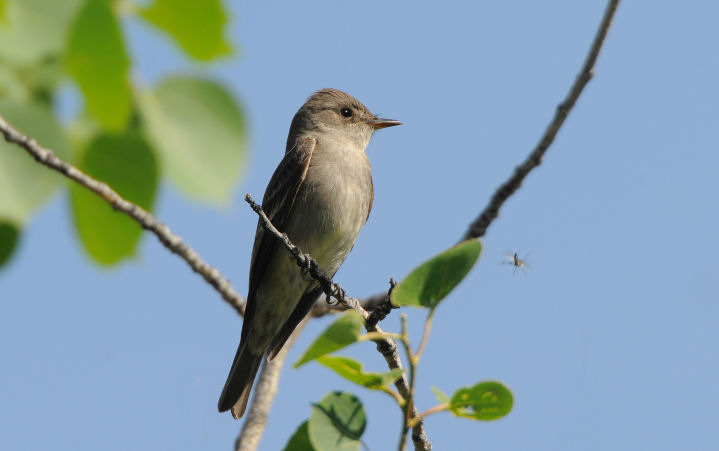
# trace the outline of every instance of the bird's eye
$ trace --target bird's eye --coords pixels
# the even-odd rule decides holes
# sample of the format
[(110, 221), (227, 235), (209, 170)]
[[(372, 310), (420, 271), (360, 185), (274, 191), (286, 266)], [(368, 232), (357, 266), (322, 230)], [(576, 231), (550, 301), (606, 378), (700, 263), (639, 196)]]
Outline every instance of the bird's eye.
[(343, 117), (348, 118), (352, 117), (353, 113), (353, 111), (349, 108), (343, 108), (340, 112)]

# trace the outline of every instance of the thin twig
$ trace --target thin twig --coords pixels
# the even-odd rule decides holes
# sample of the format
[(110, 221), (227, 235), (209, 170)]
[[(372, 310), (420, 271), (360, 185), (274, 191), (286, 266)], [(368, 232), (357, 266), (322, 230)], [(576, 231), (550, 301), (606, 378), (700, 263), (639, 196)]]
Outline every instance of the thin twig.
[(462, 238), (462, 241), (484, 236), (490, 224), (496, 219), (503, 204), (518, 189), (531, 170), (540, 165), (544, 155), (554, 140), (556, 136), (588, 82), (592, 79), (595, 64), (610, 27), (620, 0), (610, 0), (605, 10), (604, 15), (583, 66), (563, 102), (557, 107), (554, 117), (548, 126), (534, 149), (523, 163), (516, 167), (513, 175), (497, 189), (486, 207), (470, 226), (468, 230)]
[(306, 316), (298, 325), (283, 347), (273, 360), (265, 362), (260, 373), (248, 413), (241, 431), (235, 442), (235, 451), (252, 451), (256, 450), (265, 428), (271, 406), (278, 389), (279, 378), (283, 364), (289, 350), (310, 318)]
[(61, 160), (49, 149), (42, 147), (33, 139), (21, 133), (8, 124), (0, 115), (0, 130), (7, 142), (17, 144), (25, 150), (40, 163), (60, 173), (84, 186), (104, 199), (116, 210), (125, 214), (134, 220), (142, 227), (154, 233), (165, 247), (185, 260), (192, 270), (198, 273), (212, 286), (218, 291), (226, 302), (241, 315), (244, 315), (245, 301), (233, 288), (228, 280), (215, 268), (206, 263), (181, 237), (171, 232), (170, 228), (156, 219), (153, 215), (132, 202), (127, 201), (105, 183), (94, 179), (77, 168)]
[[(378, 350), (382, 355), (387, 363), (390, 370), (399, 368), (403, 368), (397, 347), (396, 342), (390, 339), (373, 340), (376, 344)], [(423, 420), (420, 420), (412, 426), (412, 439), (415, 449), (421, 451), (428, 451), (432, 450), (432, 445), (426, 433)], [(395, 386), (400, 394), (405, 400), (409, 398), (410, 394), (410, 387), (409, 382), (405, 374), (402, 374), (400, 378), (395, 382)], [(374, 332), (385, 333), (379, 326), (367, 327), (368, 332)], [(420, 413), (414, 404), (411, 410), (412, 418), (417, 417)]]
[[(390, 278), (390, 288), (389, 288), (386, 296), (386, 300), (382, 303), (376, 306), (376, 308), (372, 309), (369, 317), (367, 320), (368, 324), (375, 325), (379, 322), (383, 320), (391, 311), (393, 309), (399, 307), (393, 305), (391, 301), (391, 296), (393, 291), (397, 284), (394, 278)], [(367, 309), (367, 307), (363, 305), (363, 308)]]
[[(261, 205), (257, 204), (248, 193), (244, 198), (259, 217), (264, 228), (279, 240), (288, 251), (293, 255), (298, 266), (308, 271), (311, 277), (318, 282), (327, 296), (334, 297), (339, 303), (360, 313), (365, 320), (365, 327), (368, 333), (376, 332), (380, 334), (386, 333), (378, 325), (369, 323), (370, 314), (360, 303), (357, 299), (347, 295), (346, 291), (339, 285), (333, 282), (331, 278), (324, 272), (310, 255), (302, 253), (301, 249), (294, 245), (286, 234), (279, 231), (271, 222), (263, 210)], [(387, 338), (378, 338), (371, 340), (376, 343), (378, 351), (382, 354), (390, 369), (403, 368), (394, 340)], [(431, 450), (432, 446), (426, 434), (423, 421), (419, 421), (412, 429), (412, 438), (416, 450)], [(398, 392), (406, 400), (410, 395), (410, 386), (406, 376), (403, 374), (395, 383)], [(412, 418), (419, 415), (419, 411), (412, 405)]]
[(366, 298), (361, 299), (360, 302), (363, 307), (369, 311), (373, 311), (374, 310), (386, 302), (386, 293), (381, 292)]
[(386, 386), (384, 386), (379, 388), (379, 390), (386, 393), (391, 397), (401, 406), (404, 401), (404, 400), (399, 394), (399, 393)]
[(444, 411), (449, 409), (449, 404), (439, 404), (423, 412), (414, 418), (410, 422), (410, 426), (413, 426), (417, 421), (422, 420), (428, 416), (432, 414)]
[[(503, 204), (515, 193), (531, 170), (540, 164), (543, 156), (553, 142), (559, 130), (568, 116), (587, 83), (592, 79), (595, 64), (607, 35), (617, 8), (621, 0), (609, 0), (602, 19), (584, 63), (569, 92), (562, 103), (558, 106), (554, 116), (536, 146), (521, 165), (517, 167), (511, 177), (496, 189), (489, 203), (476, 219), (470, 225), (467, 231), (462, 238), (462, 241), (473, 238), (483, 237), (491, 223), (498, 217), (499, 211)], [(382, 292), (360, 300), (361, 305), (370, 310), (383, 303), (386, 295)]]
[(406, 449), (406, 439), (409, 429), (409, 421), (414, 417), (416, 409), (413, 402), (414, 398), (415, 372), (416, 368), (410, 342), (408, 327), (408, 319), (406, 314), (402, 313), (400, 317), (401, 319), (401, 330), (402, 342), (405, 347), (409, 364), (410, 375), (409, 380), (409, 394), (405, 398), (405, 404), (403, 407), (403, 421), (398, 450), (403, 451)]
[(424, 351), (430, 333), (432, 322), (433, 316), (435, 309), (430, 309), (428, 316), (426, 320), (422, 338), (419, 347), (417, 351), (413, 356), (414, 364), (417, 365)]
[(375, 341), (379, 339), (386, 338), (391, 339), (402, 340), (402, 336), (399, 334), (388, 332), (382, 331), (384, 332), (369, 332), (365, 334), (361, 335), (357, 338), (357, 341)]

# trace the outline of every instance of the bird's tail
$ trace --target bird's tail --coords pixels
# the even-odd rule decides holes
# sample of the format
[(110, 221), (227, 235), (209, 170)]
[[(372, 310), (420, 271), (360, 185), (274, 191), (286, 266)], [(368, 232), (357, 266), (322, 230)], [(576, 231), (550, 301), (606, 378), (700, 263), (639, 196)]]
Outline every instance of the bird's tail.
[(257, 355), (252, 353), (244, 343), (240, 343), (228, 377), (218, 402), (218, 408), (221, 413), (231, 409), (233, 417), (237, 419), (241, 418), (244, 414), (255, 377), (263, 357), (263, 354)]

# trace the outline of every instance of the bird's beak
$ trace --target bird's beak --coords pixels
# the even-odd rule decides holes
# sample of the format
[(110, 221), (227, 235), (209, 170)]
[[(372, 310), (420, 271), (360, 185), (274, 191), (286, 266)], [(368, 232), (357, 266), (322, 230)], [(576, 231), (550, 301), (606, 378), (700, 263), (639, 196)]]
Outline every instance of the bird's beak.
[(367, 121), (368, 124), (376, 130), (384, 128), (403, 124), (399, 121), (390, 119), (379, 118), (375, 118)]

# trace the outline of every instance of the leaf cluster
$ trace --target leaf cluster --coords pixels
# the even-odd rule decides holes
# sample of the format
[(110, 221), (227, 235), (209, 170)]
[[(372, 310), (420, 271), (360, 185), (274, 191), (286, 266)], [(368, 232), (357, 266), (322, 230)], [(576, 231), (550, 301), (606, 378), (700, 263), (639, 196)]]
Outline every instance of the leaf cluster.
[[(136, 81), (130, 47), (123, 30), (125, 22), (136, 21), (156, 31), (156, 39), (169, 39), (192, 62), (209, 62), (234, 54), (227, 37), (228, 16), (221, 0), (152, 0), (143, 6), (124, 0), (0, 0), (0, 114), (14, 127), (55, 152), (57, 156), (113, 187), (122, 197), (152, 212), (161, 182), (165, 177), (190, 198), (220, 206), (228, 204), (246, 160), (244, 115), (234, 95), (222, 85), (210, 79), (178, 73), (168, 74), (152, 87)], [(65, 183), (62, 177), (40, 166), (15, 146), (0, 141), (0, 267), (10, 261), (26, 223)], [(136, 254), (142, 232), (136, 223), (113, 212), (108, 205), (77, 185), (69, 189), (71, 215), (82, 246), (95, 263), (113, 265)], [(75, 96), (82, 106), (75, 115), (66, 112), (67, 98)]]
[[(483, 381), (472, 386), (460, 387), (450, 397), (436, 387), (431, 388), (439, 404), (416, 416), (410, 415), (414, 390), (415, 373), (430, 329), (432, 316), (442, 300), (458, 285), (471, 270), (479, 258), (482, 247), (480, 240), (473, 239), (461, 243), (435, 256), (418, 266), (390, 292), (393, 305), (424, 308), (428, 310), (428, 317), (422, 344), (416, 352), (410, 347), (405, 318), (401, 334), (371, 332), (363, 335), (364, 318), (354, 310), (347, 311), (329, 325), (325, 331), (315, 340), (294, 365), (296, 368), (315, 360), (347, 380), (368, 389), (387, 393), (398, 403), (404, 419), (402, 440), (399, 448), (404, 447), (404, 433), (428, 415), (443, 411), (448, 411), (459, 417), (487, 421), (501, 418), (509, 413), (513, 404), (513, 397), (509, 389), (499, 381)], [(358, 450), (361, 443), (360, 439), (366, 420), (361, 403), (355, 395), (344, 392), (331, 392), (313, 407), (311, 417), (301, 424), (286, 446), (285, 451), (317, 451), (337, 449)], [(391, 388), (392, 384), (405, 375), (405, 370), (400, 368), (380, 373), (364, 371), (362, 363), (352, 358), (331, 354), (354, 343), (378, 338), (390, 338), (398, 340), (405, 348), (409, 363), (410, 397), (406, 398)]]

